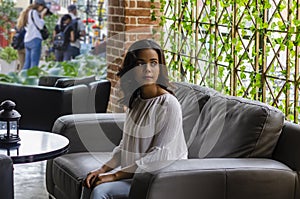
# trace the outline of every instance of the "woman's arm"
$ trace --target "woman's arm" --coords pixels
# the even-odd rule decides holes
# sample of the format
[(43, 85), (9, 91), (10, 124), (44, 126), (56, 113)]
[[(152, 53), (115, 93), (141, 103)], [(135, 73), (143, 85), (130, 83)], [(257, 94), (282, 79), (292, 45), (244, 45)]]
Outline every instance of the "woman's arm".
[(122, 169), (114, 173), (109, 174), (105, 174), (101, 175), (98, 174), (98, 177), (94, 180), (92, 184), (89, 185), (92, 187), (94, 187), (105, 182), (109, 182), (132, 178), (137, 168), (137, 166), (138, 165), (134, 164), (133, 165), (125, 167)]
[(31, 12), (33, 20), (35, 20), (32, 22), (36, 24), (36, 25), (39, 29), (43, 29), (45, 23), (43, 19), (44, 15), (43, 13), (44, 9), (41, 13), (41, 17), (39, 16), (38, 11), (34, 10), (31, 11)]
[(74, 32), (72, 29), (70, 32), (70, 42), (74, 42), (75, 41), (75, 37)]
[[(85, 186), (89, 188), (91, 188), (97, 181), (100, 174), (103, 174), (112, 170), (120, 165), (121, 148), (123, 144), (123, 140), (121, 140), (119, 144), (119, 146), (115, 147), (114, 151), (113, 149), (113, 154), (112, 158), (100, 167), (99, 169), (89, 172), (83, 182), (83, 186)], [(109, 176), (107, 177), (111, 177), (113, 176)]]
[(83, 186), (90, 188), (94, 185), (98, 178), (100, 174), (103, 174), (110, 171), (119, 166), (119, 161), (117, 157), (115, 156), (113, 156), (109, 161), (102, 165), (99, 169), (89, 172), (83, 182)]

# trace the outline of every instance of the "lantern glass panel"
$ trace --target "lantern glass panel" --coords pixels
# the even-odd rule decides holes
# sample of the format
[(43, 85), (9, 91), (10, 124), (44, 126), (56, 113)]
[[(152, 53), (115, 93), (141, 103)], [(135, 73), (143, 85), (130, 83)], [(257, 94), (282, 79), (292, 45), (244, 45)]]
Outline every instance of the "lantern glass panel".
[(18, 136), (17, 127), (17, 121), (10, 121), (10, 134), (13, 138), (14, 137)]
[(7, 133), (7, 122), (5, 121), (0, 121), (0, 137), (4, 137)]

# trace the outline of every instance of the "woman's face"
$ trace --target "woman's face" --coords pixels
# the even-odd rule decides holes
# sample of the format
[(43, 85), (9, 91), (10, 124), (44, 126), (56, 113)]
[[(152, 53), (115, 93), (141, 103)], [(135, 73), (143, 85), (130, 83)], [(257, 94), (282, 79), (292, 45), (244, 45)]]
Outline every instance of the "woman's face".
[(159, 59), (158, 55), (156, 51), (152, 49), (144, 49), (140, 51), (139, 52), (137, 56), (138, 57), (137, 62), (137, 66), (133, 68), (134, 72), (134, 75), (135, 79), (140, 85), (141, 86), (145, 85), (154, 84), (157, 82), (159, 75), (160, 72)]
[(37, 11), (40, 12), (45, 8), (43, 5), (39, 5), (37, 8)]
[(70, 19), (66, 19), (63, 23), (64, 25), (68, 25), (71, 21)]

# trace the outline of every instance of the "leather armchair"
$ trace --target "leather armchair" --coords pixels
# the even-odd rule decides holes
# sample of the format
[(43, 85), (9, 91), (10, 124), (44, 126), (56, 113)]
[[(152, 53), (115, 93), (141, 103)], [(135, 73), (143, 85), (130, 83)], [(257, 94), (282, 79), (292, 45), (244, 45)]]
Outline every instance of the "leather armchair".
[(13, 171), (13, 163), (10, 157), (5, 155), (0, 154), (0, 180), (1, 178), (0, 185), (0, 192), (1, 198), (6, 199), (13, 199), (14, 197), (14, 190)]
[(0, 102), (9, 99), (16, 103), (16, 109), (21, 115), (20, 124), (20, 128), (25, 129), (51, 131), (53, 124), (58, 117), (69, 114), (84, 113), (95, 113), (106, 112), (110, 94), (110, 82), (106, 79), (101, 81), (97, 81), (86, 84), (79, 84), (63, 88), (44, 86), (34, 86), (15, 84), (0, 83)]

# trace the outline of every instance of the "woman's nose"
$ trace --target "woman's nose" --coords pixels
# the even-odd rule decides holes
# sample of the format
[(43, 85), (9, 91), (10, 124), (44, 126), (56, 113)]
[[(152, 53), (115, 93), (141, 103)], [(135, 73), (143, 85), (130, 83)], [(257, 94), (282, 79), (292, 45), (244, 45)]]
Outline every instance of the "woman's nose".
[(145, 66), (145, 71), (151, 71), (151, 63), (146, 63)]

